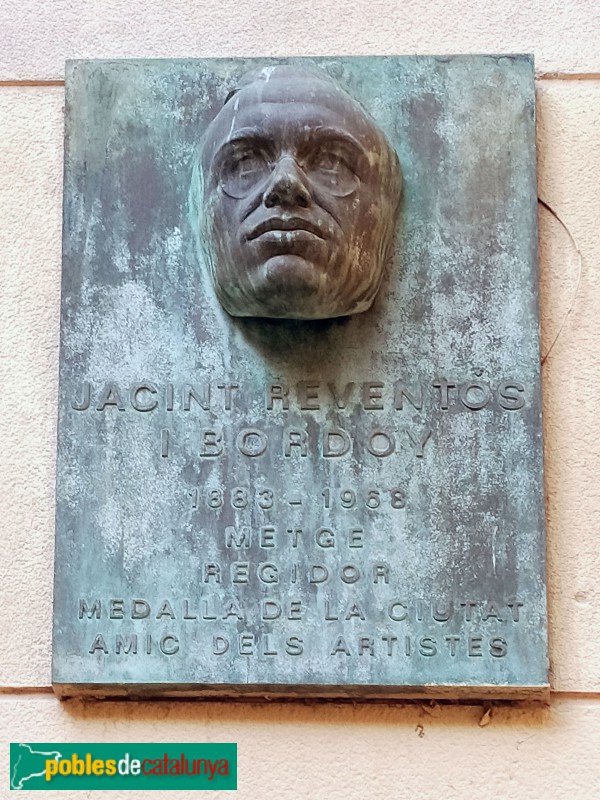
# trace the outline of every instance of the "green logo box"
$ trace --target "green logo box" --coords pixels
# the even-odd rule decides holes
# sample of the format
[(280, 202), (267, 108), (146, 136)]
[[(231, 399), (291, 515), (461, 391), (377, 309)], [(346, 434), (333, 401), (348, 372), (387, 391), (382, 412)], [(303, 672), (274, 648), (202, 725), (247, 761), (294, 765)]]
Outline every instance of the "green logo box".
[(28, 791), (49, 789), (56, 790), (233, 790), (237, 789), (237, 745), (233, 743), (170, 743), (166, 744), (144, 743), (10, 743), (10, 789)]

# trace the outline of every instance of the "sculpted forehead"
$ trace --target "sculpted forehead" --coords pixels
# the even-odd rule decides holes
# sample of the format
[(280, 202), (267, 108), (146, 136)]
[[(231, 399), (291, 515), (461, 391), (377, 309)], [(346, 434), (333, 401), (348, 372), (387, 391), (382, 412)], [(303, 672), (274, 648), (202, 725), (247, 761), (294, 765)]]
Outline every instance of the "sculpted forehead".
[(360, 106), (343, 90), (328, 80), (315, 75), (295, 74), (290, 70), (278, 69), (268, 80), (254, 80), (241, 87), (226, 104), (209, 126), (204, 146), (205, 164), (219, 147), (235, 135), (237, 131), (256, 128), (276, 136), (296, 137), (322, 126), (341, 129), (352, 135), (367, 149), (384, 143), (379, 131)]

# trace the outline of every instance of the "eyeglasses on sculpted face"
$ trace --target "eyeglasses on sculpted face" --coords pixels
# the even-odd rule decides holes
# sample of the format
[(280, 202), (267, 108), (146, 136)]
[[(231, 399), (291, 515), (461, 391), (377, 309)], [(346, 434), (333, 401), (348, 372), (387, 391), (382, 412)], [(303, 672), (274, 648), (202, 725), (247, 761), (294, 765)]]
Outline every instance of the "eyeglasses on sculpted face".
[(379, 288), (386, 263), (391, 255), (402, 182), (398, 159), (381, 130), (356, 101), (324, 73), (291, 66), (279, 66), (247, 74), (208, 128), (201, 151), (201, 166), (204, 189), (201, 225), (211, 277), (218, 299), (230, 315), (306, 319), (336, 317), (368, 310)]

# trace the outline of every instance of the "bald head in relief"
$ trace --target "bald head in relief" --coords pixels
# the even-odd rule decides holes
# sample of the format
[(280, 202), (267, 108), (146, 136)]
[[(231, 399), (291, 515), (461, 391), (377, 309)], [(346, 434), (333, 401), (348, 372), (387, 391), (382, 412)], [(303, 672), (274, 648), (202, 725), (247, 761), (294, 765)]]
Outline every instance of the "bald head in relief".
[(398, 157), (375, 122), (355, 100), (324, 72), (293, 66), (272, 66), (246, 74), (206, 131), (200, 154), (200, 233), (216, 295), (231, 316), (306, 319), (324, 319), (367, 311), (378, 292), (385, 266), (392, 254), (402, 180)]

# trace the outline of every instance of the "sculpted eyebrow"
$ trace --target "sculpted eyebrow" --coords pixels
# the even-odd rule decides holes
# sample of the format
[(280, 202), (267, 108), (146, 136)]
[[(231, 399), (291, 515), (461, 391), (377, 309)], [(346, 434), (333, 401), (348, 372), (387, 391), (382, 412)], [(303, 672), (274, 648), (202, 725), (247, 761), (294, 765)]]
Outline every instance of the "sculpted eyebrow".
[(262, 146), (266, 146), (272, 141), (272, 137), (269, 136), (264, 132), (257, 129), (240, 129), (227, 138), (227, 139), (220, 148), (218, 152), (227, 147), (232, 145), (245, 144), (258, 144)]
[(357, 139), (347, 132), (339, 129), (328, 127), (316, 127), (311, 133), (312, 140), (325, 141), (335, 143), (339, 143), (351, 149), (361, 155), (366, 157), (367, 153), (366, 149)]

